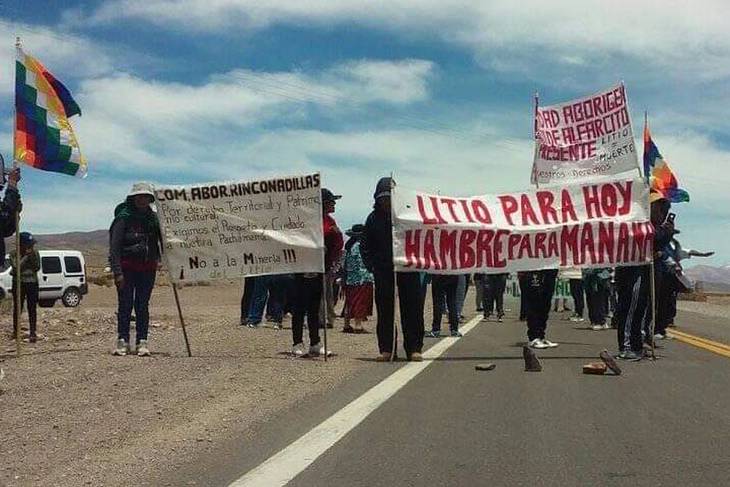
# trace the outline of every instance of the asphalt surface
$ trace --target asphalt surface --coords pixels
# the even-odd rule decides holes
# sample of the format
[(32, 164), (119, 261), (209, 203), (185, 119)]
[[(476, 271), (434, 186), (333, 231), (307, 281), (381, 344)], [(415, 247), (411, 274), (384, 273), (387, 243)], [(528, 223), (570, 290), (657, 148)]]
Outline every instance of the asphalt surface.
[[(616, 350), (615, 330), (596, 332), (577, 328), (579, 324), (552, 318), (547, 337), (561, 344), (557, 349), (538, 351), (545, 370), (539, 373), (524, 373), (521, 346), (525, 338), (525, 326), (509, 315), (505, 323), (481, 323), (302, 472), (289, 485), (377, 486), (438, 485), (470, 486), (491, 485), (617, 485), (727, 485), (730, 472), (730, 359), (677, 341), (665, 341), (656, 361), (623, 364), (624, 375), (589, 376), (581, 373), (582, 364), (595, 360), (602, 349)], [(402, 365), (372, 363), (361, 375), (331, 395), (316, 397), (274, 419), (246, 438), (223, 446), (212, 456), (194, 459), (169, 482), (173, 485), (226, 485), (275, 454)], [(677, 322), (682, 330), (691, 320), (692, 334), (701, 334), (704, 327), (730, 327), (730, 322), (719, 325), (716, 317), (704, 323), (697, 315), (681, 313)], [(475, 371), (475, 365), (488, 362), (497, 364), (493, 371)]]

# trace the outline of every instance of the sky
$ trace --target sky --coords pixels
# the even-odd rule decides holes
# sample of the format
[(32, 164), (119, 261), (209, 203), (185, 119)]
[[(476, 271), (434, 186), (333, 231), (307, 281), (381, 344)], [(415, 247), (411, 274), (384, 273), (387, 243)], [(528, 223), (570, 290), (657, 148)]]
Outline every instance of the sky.
[(399, 184), (431, 192), (463, 196), (529, 189), (533, 150), (533, 102), (536, 91), (545, 106), (594, 93), (624, 81), (638, 147), (644, 111), (648, 111), (653, 139), (693, 200), (673, 206), (684, 247), (717, 251), (716, 256), (696, 263), (730, 265), (730, 118), (725, 113), (730, 105), (730, 3), (722, 1), (616, 1), (611, 2), (507, 0), (82, 0), (76, 1), (0, 0), (0, 93), (0, 153), (12, 154), (14, 37), (71, 90), (83, 113), (72, 120), (90, 171), (85, 180), (25, 168), (21, 188), (24, 200), (23, 228), (38, 234), (108, 228), (115, 208), (136, 180), (173, 184), (250, 179), (321, 171), (325, 185), (342, 196), (335, 216), (343, 229), (364, 220), (371, 208), (373, 188), (379, 177), (393, 173)]

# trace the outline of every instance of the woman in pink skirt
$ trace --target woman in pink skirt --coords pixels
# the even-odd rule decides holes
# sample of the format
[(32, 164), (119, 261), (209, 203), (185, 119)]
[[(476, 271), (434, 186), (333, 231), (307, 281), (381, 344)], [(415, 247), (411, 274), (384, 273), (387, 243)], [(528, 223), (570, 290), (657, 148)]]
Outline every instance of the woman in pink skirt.
[(365, 267), (360, 252), (360, 239), (364, 230), (364, 225), (357, 224), (345, 233), (350, 237), (345, 246), (345, 260), (344, 264), (345, 278), (345, 309), (346, 325), (342, 331), (352, 333), (366, 333), (362, 323), (372, 315), (373, 305), (373, 276)]

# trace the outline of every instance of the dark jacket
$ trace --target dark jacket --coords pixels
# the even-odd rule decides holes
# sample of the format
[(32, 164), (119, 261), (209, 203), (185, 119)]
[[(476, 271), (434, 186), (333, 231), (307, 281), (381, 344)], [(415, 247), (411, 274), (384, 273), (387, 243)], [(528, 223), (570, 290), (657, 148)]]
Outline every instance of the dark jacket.
[(122, 274), (122, 270), (150, 271), (155, 270), (161, 254), (161, 236), (158, 219), (154, 212), (149, 208), (143, 211), (136, 210), (132, 201), (128, 200), (115, 208), (115, 218), (110, 229), (110, 264), (112, 271), (115, 276)]
[(0, 205), (0, 267), (4, 266), (6, 252), (4, 239), (13, 235), (16, 230), (16, 222), (15, 215), (20, 203), (20, 195), (16, 188), (7, 187), (4, 198)]
[(360, 251), (365, 265), (368, 270), (373, 273), (393, 273), (392, 224), (390, 213), (380, 211), (376, 208), (367, 218), (360, 246)]

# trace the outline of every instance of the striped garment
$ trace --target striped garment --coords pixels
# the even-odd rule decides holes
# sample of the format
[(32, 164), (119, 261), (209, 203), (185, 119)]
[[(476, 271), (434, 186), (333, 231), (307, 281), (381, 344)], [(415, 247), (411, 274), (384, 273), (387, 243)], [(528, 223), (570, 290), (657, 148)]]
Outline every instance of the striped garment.
[(41, 63), (18, 48), (16, 64), (16, 89), (15, 98), (16, 124), (14, 137), (15, 153), (15, 160), (42, 170), (82, 177), (87, 175), (87, 164), (80, 152), (78, 143), (72, 127), (68, 119), (74, 115), (81, 115), (81, 110), (66, 87), (53, 76)]
[(677, 179), (666, 162), (662, 157), (652, 139), (649, 131), (648, 124), (645, 124), (644, 131), (644, 153), (643, 157), (644, 167), (644, 174), (650, 185), (650, 201), (654, 201), (661, 198), (665, 198), (672, 203), (687, 202), (691, 199), (689, 195), (685, 190), (679, 188)]

